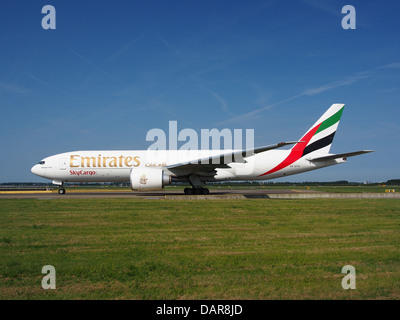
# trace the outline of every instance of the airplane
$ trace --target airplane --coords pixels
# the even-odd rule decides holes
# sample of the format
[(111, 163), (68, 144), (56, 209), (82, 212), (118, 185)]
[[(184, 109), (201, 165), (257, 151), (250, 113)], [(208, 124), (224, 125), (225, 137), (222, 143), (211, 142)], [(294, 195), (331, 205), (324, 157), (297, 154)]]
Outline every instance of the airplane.
[[(62, 153), (45, 158), (31, 168), (31, 172), (41, 177), (52, 180), (53, 184), (59, 185), (59, 194), (65, 194), (64, 183), (69, 182), (130, 182), (132, 191), (149, 191), (162, 190), (165, 186), (173, 183), (182, 182), (190, 184), (193, 188), (185, 188), (184, 193), (188, 195), (195, 194), (209, 195), (209, 188), (203, 187), (207, 182), (232, 181), (269, 180), (327, 167), (346, 162), (348, 157), (373, 152), (373, 150), (365, 150), (336, 154), (329, 153), (345, 104), (333, 104), (303, 136), (297, 141), (282, 142), (267, 146), (249, 149), (237, 150), (135, 150), (77, 151)], [(293, 145), (289, 150), (274, 150), (288, 145)]]

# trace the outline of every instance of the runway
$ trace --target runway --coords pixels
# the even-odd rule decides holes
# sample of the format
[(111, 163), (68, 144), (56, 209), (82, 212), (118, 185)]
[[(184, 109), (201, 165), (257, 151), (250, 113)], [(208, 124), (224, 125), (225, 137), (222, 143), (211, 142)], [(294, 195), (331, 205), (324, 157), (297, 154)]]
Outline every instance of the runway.
[(77, 199), (106, 198), (132, 198), (154, 200), (203, 200), (207, 199), (211, 200), (226, 199), (307, 199), (318, 198), (351, 199), (400, 199), (400, 193), (334, 193), (320, 192), (308, 190), (302, 190), (302, 191), (286, 189), (275, 189), (277, 190), (256, 189), (210, 190), (210, 195), (186, 195), (181, 191), (170, 190), (166, 191), (141, 192), (125, 191), (80, 191), (68, 189), (64, 195), (60, 195), (55, 191), (4, 191), (0, 192), (0, 199)]
[[(0, 192), (0, 198), (39, 199), (50, 198), (54, 199), (89, 198), (132, 198), (155, 199), (220, 199), (224, 198), (228, 199), (237, 198), (267, 198), (266, 194), (267, 190), (258, 189), (238, 190), (210, 190), (210, 195), (185, 195), (183, 190), (177, 191), (173, 190), (169, 190), (145, 192), (121, 191), (87, 191), (68, 189), (64, 195), (60, 195), (55, 191), (24, 191)], [(289, 190), (268, 190), (268, 193), (276, 193), (288, 194), (297, 192), (287, 189)]]

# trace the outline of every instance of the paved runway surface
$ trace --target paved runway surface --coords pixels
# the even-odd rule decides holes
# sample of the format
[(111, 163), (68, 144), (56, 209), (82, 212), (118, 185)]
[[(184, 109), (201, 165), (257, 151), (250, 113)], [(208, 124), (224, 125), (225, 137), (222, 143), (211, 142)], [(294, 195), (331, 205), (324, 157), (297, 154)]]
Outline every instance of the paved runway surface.
[(12, 192), (0, 192), (0, 199), (5, 198), (49, 199), (47, 198), (55, 199), (84, 198), (134, 198), (157, 199), (176, 199), (180, 198), (185, 199), (209, 199), (216, 198), (214, 199), (229, 198), (268, 198), (267, 194), (292, 194), (297, 192), (288, 189), (282, 190), (266, 190), (260, 189), (252, 190), (254, 189), (234, 190), (210, 190), (210, 194), (206, 196), (196, 195), (189, 196), (184, 194), (183, 190), (181, 191), (163, 191), (141, 192), (126, 191), (116, 192), (99, 191), (89, 192), (79, 192), (67, 189), (67, 191), (63, 196), (55, 192), (45, 191), (30, 191), (20, 192), (16, 191)]
[(98, 198), (136, 198), (153, 200), (157, 199), (176, 200), (209, 199), (252, 199), (256, 198), (273, 199), (300, 199), (321, 198), (344, 199), (400, 199), (400, 193), (330, 193), (305, 190), (299, 191), (300, 190), (280, 189), (275, 190), (265, 189), (248, 189), (226, 190), (210, 190), (210, 195), (186, 195), (181, 191), (176, 191), (172, 190), (166, 191), (144, 192), (122, 191), (96, 191), (88, 192), (76, 191), (68, 188), (66, 194), (60, 196), (57, 192), (45, 191), (28, 191), (0, 192), (0, 199), (73, 199), (79, 198), (83, 199)]

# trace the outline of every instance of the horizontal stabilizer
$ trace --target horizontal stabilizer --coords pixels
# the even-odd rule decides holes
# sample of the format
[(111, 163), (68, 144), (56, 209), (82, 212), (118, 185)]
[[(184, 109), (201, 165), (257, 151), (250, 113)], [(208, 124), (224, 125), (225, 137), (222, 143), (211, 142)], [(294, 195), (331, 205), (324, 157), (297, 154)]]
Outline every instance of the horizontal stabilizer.
[(337, 154), (322, 156), (314, 158), (306, 159), (309, 161), (316, 162), (334, 160), (340, 158), (345, 158), (349, 157), (363, 154), (373, 152), (373, 150), (360, 150), (362, 151), (358, 151), (347, 153)]

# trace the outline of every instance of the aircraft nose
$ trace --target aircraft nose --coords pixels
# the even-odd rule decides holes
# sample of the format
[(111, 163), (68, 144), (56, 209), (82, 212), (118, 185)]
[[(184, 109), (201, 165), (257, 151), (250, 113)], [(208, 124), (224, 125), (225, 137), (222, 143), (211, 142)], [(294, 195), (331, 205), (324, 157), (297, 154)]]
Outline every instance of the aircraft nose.
[(31, 168), (31, 172), (37, 175), (39, 175), (40, 171), (39, 165), (37, 164), (35, 165)]

